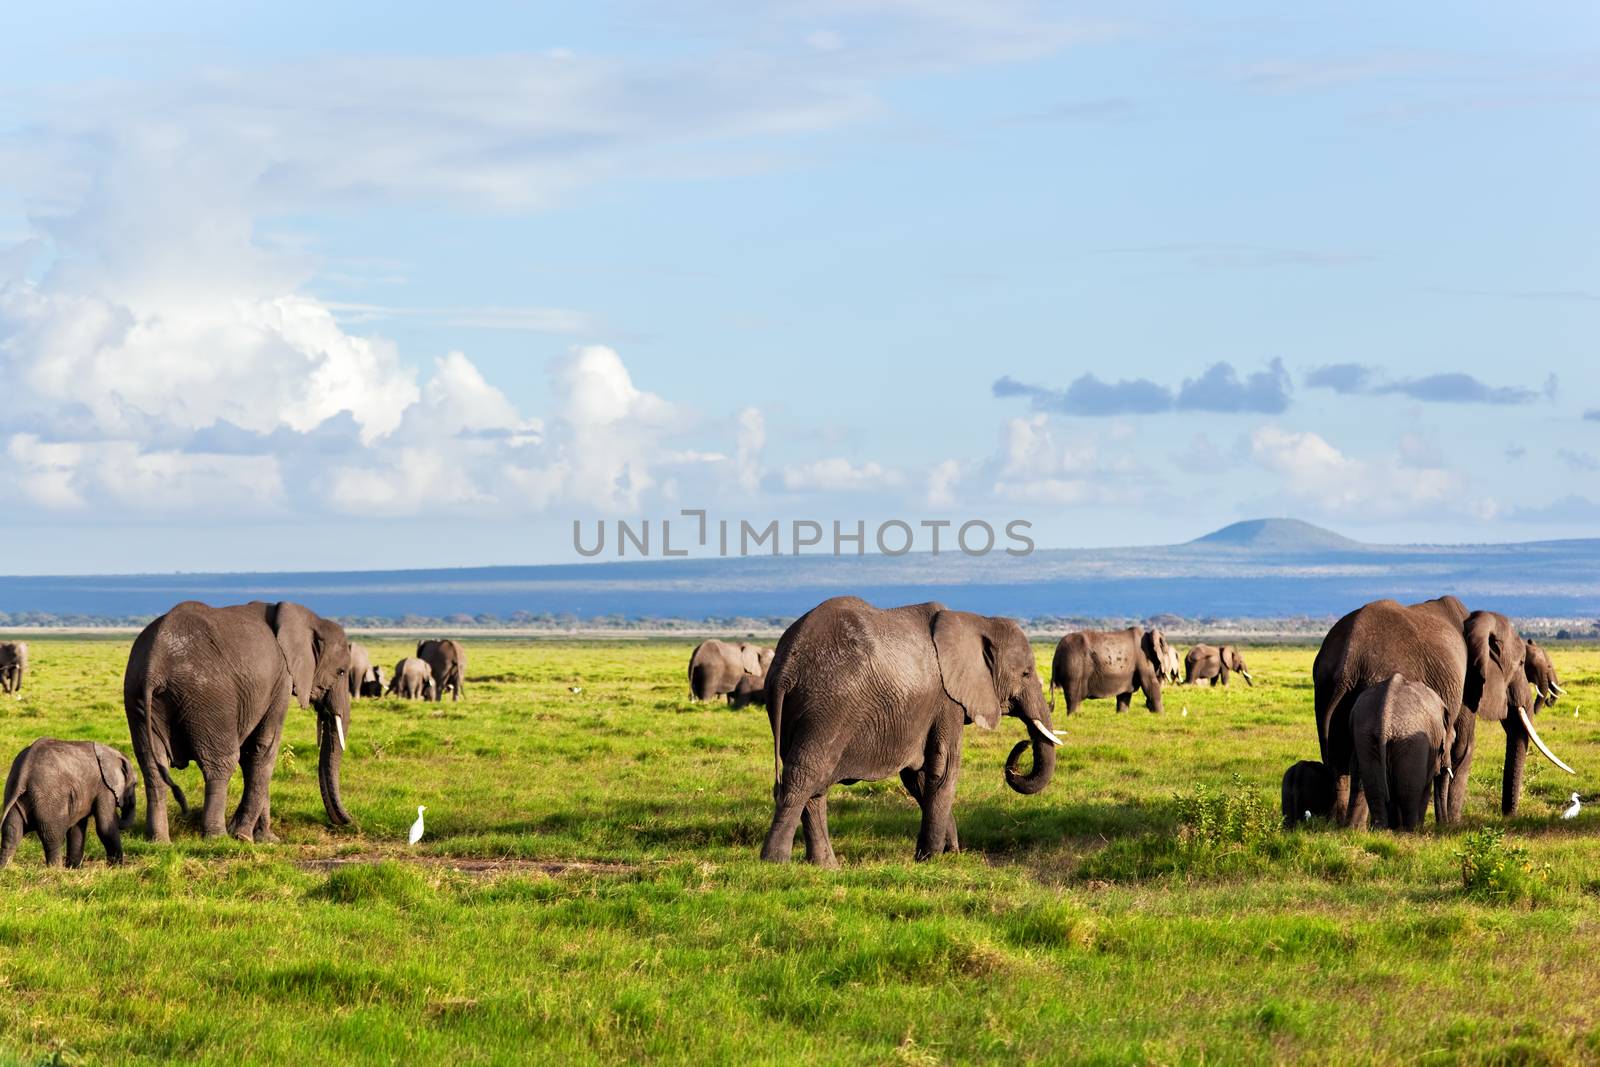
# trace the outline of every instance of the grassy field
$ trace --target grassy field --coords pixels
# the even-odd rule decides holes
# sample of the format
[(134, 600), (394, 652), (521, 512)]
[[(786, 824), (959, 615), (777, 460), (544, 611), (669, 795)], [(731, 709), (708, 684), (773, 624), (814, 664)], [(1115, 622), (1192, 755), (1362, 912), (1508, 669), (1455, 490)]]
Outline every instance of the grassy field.
[[(770, 735), (763, 712), (687, 703), (684, 676), (690, 642), (474, 641), (465, 703), (359, 702), (343, 788), (357, 828), (331, 831), (317, 795), (313, 716), (294, 707), (273, 789), (277, 847), (200, 842), (195, 823), (175, 819), (173, 845), (156, 848), (131, 831), (127, 866), (109, 870), (92, 836), (81, 871), (48, 871), (31, 836), (0, 880), (0, 1057), (23, 1062), (599, 1062), (647, 1059), (717, 1063), (1139, 1062), (1576, 1063), (1600, 1061), (1600, 797), (1573, 822), (1558, 820), (1569, 792), (1600, 793), (1600, 650), (1559, 647), (1554, 658), (1570, 695), (1540, 718), (1541, 734), (1581, 774), (1574, 780), (1533, 756), (1521, 817), (1498, 818), (1501, 731), (1482, 729), (1466, 828), (1411, 837), (1276, 829), (1278, 777), (1292, 759), (1315, 756), (1309, 647), (1252, 650), (1256, 688), (1170, 690), (1162, 717), (1097, 701), (1056, 725), (1067, 741), (1053, 785), (1030, 799), (1004, 787), (1001, 762), (1022, 729), (968, 730), (956, 813), (965, 854), (912, 864), (918, 812), (895, 781), (835, 789), (830, 820), (842, 871), (766, 867), (754, 859), (770, 815)], [(0, 752), (8, 756), (38, 736), (101, 739), (129, 750), (119, 687), (129, 640), (33, 640), (29, 691), (0, 709)], [(428, 837), (414, 850), (403, 843), (418, 804), (427, 804)], [(375, 660), (392, 663), (408, 645), (371, 641)], [(192, 798), (201, 793), (194, 768), (177, 774)], [(1504, 842), (1472, 831), (1505, 825)], [(1464, 886), (1463, 852), (1478, 874)]]

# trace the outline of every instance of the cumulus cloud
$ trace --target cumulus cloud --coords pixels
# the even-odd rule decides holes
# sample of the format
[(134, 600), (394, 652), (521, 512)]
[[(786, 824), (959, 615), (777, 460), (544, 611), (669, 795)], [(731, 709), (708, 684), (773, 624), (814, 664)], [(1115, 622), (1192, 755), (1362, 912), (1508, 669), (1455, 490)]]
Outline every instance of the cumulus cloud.
[(1490, 518), (1499, 510), (1492, 498), (1472, 495), (1460, 474), (1438, 464), (1433, 453), (1418, 442), (1404, 443), (1395, 456), (1371, 462), (1347, 455), (1316, 432), (1289, 430), (1270, 424), (1254, 430), (1249, 439), (1250, 459), (1266, 470), (1279, 476), (1280, 491), (1300, 501), (1308, 510), (1328, 515), (1358, 515), (1383, 518), (1444, 513)]
[(833, 457), (809, 463), (787, 466), (781, 472), (781, 485), (783, 489), (796, 492), (860, 492), (901, 486), (904, 480), (900, 473), (871, 460), (858, 465), (845, 458)]
[(1110, 416), (1160, 413), (1175, 410), (1239, 413), (1279, 414), (1288, 408), (1292, 388), (1288, 374), (1281, 361), (1275, 358), (1266, 369), (1241, 378), (1232, 364), (1223, 361), (1210, 365), (1198, 378), (1187, 379), (1175, 390), (1147, 379), (1104, 381), (1093, 374), (1082, 374), (1062, 390), (1026, 383), (1005, 375), (993, 383), (992, 392), (997, 398), (1026, 397), (1035, 410), (1060, 414), (1084, 416)]
[(1345, 395), (1402, 395), (1417, 401), (1443, 403), (1472, 403), (1494, 405), (1515, 405), (1531, 403), (1543, 397), (1554, 400), (1559, 384), (1555, 375), (1549, 375), (1540, 391), (1518, 386), (1492, 386), (1467, 373), (1453, 372), (1390, 380), (1384, 378), (1379, 368), (1358, 363), (1339, 363), (1314, 368), (1306, 374), (1305, 382), (1309, 387), (1326, 388)]
[(1126, 441), (1129, 435), (1116, 426), (1110, 434), (1066, 435), (1043, 414), (1006, 420), (1002, 428), (1000, 446), (982, 471), (989, 491), (997, 499), (1063, 506), (1105, 502), (1129, 503), (1138, 499), (1150, 485), (1150, 479)]

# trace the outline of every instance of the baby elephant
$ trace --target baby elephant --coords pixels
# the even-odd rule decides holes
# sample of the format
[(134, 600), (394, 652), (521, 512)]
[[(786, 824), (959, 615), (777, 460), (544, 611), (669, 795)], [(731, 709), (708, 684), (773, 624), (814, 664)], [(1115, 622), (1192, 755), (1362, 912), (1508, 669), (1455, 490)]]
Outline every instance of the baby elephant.
[(12, 764), (5, 787), (3, 813), (0, 817), (0, 868), (10, 863), (24, 833), (31, 829), (39, 835), (47, 865), (58, 866), (62, 861), (62, 843), (66, 844), (65, 866), (75, 869), (81, 865), (88, 822), (92, 816), (109, 864), (121, 864), (123, 854), (119, 832), (134, 820), (137, 778), (130, 760), (119, 751), (97, 742), (40, 738), (20, 752)]
[(1284, 827), (1289, 828), (1304, 821), (1309, 817), (1328, 817), (1331, 813), (1334, 800), (1334, 781), (1326, 766), (1319, 761), (1302, 760), (1295, 763), (1283, 775), (1281, 791), (1281, 804)]
[(420, 699), (433, 700), (436, 689), (432, 669), (426, 662), (418, 658), (410, 657), (398, 661), (387, 690), (387, 694), (398, 695), (405, 699)]
[(742, 675), (727, 697), (729, 708), (742, 708), (753, 704), (766, 707), (765, 687), (767, 675), (763, 674), (757, 675)]
[(1454, 742), (1453, 724), (1440, 697), (1430, 687), (1397, 675), (1362, 692), (1350, 711), (1353, 746), (1351, 792), (1359, 788), (1364, 792), (1373, 826), (1410, 831), (1423, 826), (1431, 790), (1437, 822), (1444, 823), (1449, 779), (1454, 777), (1449, 755)]

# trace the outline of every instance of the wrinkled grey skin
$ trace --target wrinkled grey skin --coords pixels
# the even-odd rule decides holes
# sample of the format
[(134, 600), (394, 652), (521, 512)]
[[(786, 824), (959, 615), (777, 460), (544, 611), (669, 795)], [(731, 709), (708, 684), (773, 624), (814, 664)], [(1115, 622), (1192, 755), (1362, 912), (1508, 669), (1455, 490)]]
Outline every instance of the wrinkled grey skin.
[(742, 708), (753, 704), (765, 707), (766, 703), (765, 689), (766, 674), (757, 675), (742, 675), (735, 687), (727, 696), (728, 703), (731, 708)]
[[(1502, 724), (1507, 735), (1502, 787), (1502, 813), (1507, 816), (1516, 814), (1522, 793), (1529, 738), (1512, 708)], [(1558, 702), (1559, 679), (1545, 649), (1530, 638), (1525, 643), (1524, 673), (1534, 694), (1534, 701), (1528, 712), (1533, 715), (1543, 708)]]
[(405, 699), (416, 699), (435, 700), (437, 691), (433, 674), (428, 664), (422, 660), (414, 657), (410, 657), (398, 661), (387, 690), (389, 695), (397, 695)]
[(1434, 802), (1436, 822), (1444, 823), (1448, 801), (1452, 712), (1448, 712), (1439, 696), (1426, 686), (1397, 675), (1361, 692), (1350, 712), (1353, 743), (1352, 790), (1360, 788), (1366, 797), (1373, 827), (1412, 831), (1423, 827), (1430, 798)]
[(708, 639), (697, 646), (692, 652), (688, 670), (688, 678), (692, 701), (710, 700), (733, 692), (745, 676), (766, 676), (774, 656), (774, 650), (747, 642), (727, 642), (717, 639)]
[(1083, 700), (1116, 697), (1118, 713), (1129, 710), (1133, 691), (1143, 691), (1148, 709), (1153, 713), (1162, 711), (1163, 662), (1168, 645), (1160, 629), (1142, 630), (1136, 626), (1117, 631), (1077, 631), (1063, 636), (1055, 650), (1049, 689), (1050, 704), (1053, 711), (1056, 689), (1060, 688), (1066, 698), (1066, 714), (1074, 714)]
[[(761, 853), (764, 861), (787, 862), (797, 827), (803, 825), (807, 860), (821, 866), (838, 866), (827, 826), (827, 793), (834, 784), (883, 779), (896, 773), (923, 811), (915, 855), (919, 861), (960, 847), (951, 810), (960, 768), (964, 725), (970, 722), (991, 730), (1005, 713), (1028, 722), (1029, 739), (1018, 744), (1006, 759), (1005, 780), (1018, 793), (1036, 794), (1050, 782), (1056, 764), (1054, 747), (1034, 723), (1049, 730), (1050, 720), (1028, 642), (1015, 621), (947, 610), (937, 602), (880, 610), (853, 596), (825, 601), (791, 625), (779, 642), (767, 679), (768, 714), (775, 740), (775, 813)], [(1027, 775), (1017, 772), (1019, 756), (1032, 746), (1033, 768)]]
[(450, 692), (452, 702), (462, 699), (464, 695), (464, 678), (466, 658), (463, 648), (455, 640), (446, 639), (442, 640), (425, 640), (418, 643), (415, 656), (429, 665), (434, 683), (432, 700), (440, 701), (446, 691)]
[[(256, 603), (218, 608), (188, 600), (150, 623), (134, 642), (124, 679), (124, 702), (131, 738), (147, 794), (147, 825), (153, 841), (169, 841), (166, 789), (171, 788), (181, 809), (187, 811), (187, 798), (171, 779), (169, 768), (198, 763), (205, 782), (202, 832), (207, 839), (229, 833), (243, 840), (272, 841), (269, 792), (291, 696), (316, 713), (319, 754), (318, 778), (327, 815), (336, 826), (351, 822), (340, 795), (341, 748), (338, 729), (348, 736), (351, 702), (348, 678), (350, 647), (343, 628), (295, 603)], [(228, 782), (236, 766), (244, 770), (244, 789), (237, 810), (225, 823)]]
[[(1462, 704), (1479, 718), (1500, 723), (1506, 736), (1506, 752), (1502, 783), (1502, 813), (1509, 816), (1517, 812), (1523, 787), (1529, 736), (1516, 710), (1521, 707), (1531, 716), (1556, 699), (1554, 669), (1542, 647), (1521, 638), (1505, 615), (1479, 611), (1468, 616), (1463, 628), (1468, 664)], [(1454, 771), (1459, 779), (1464, 772), (1458, 763)]]
[(31, 829), (39, 836), (47, 866), (61, 866), (65, 844), (65, 867), (74, 868), (81, 866), (88, 824), (92, 820), (110, 865), (122, 863), (121, 830), (131, 826), (135, 813), (137, 778), (128, 757), (108, 746), (90, 741), (64, 741), (41, 737), (16, 755), (8, 775), (0, 819), (0, 868), (9, 864), (24, 834)]
[(1304, 822), (1308, 811), (1312, 817), (1326, 817), (1331, 813), (1334, 796), (1334, 778), (1325, 765), (1318, 761), (1301, 760), (1290, 766), (1283, 776), (1281, 787), (1281, 808), (1284, 827), (1289, 828)]
[(1253, 680), (1238, 649), (1230, 644), (1219, 647), (1206, 644), (1197, 644), (1190, 649), (1184, 660), (1184, 684), (1193, 685), (1201, 683), (1227, 685), (1231, 673), (1238, 672), (1252, 688)]
[(1178, 683), (1180, 677), (1181, 665), (1176, 648), (1169, 643), (1163, 643), (1162, 670), (1164, 682)]
[(28, 668), (28, 647), (26, 642), (16, 641), (0, 642), (0, 690), (7, 694), (20, 693)]
[(358, 643), (351, 642), (351, 663), (347, 677), (352, 698), (369, 698), (383, 696), (384, 686), (381, 668), (373, 663), (365, 646)]

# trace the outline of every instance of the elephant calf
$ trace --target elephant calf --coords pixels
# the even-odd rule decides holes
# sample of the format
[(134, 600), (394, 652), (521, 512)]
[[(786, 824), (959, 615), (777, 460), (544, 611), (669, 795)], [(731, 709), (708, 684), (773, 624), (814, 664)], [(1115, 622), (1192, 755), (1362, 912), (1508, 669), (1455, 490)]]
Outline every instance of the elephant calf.
[(437, 688), (433, 671), (427, 662), (415, 657), (410, 657), (398, 661), (387, 690), (388, 695), (397, 695), (405, 699), (423, 699), (432, 701), (436, 698)]
[(1204, 681), (1213, 686), (1219, 683), (1227, 687), (1231, 672), (1239, 673), (1252, 688), (1253, 680), (1237, 647), (1230, 645), (1218, 647), (1202, 643), (1193, 646), (1185, 657), (1184, 685), (1196, 685)]
[(1333, 808), (1334, 796), (1334, 778), (1324, 763), (1317, 761), (1301, 760), (1292, 765), (1283, 775), (1281, 791), (1281, 808), (1285, 829), (1297, 825), (1308, 817), (1330, 817)]
[(110, 864), (122, 863), (121, 830), (131, 825), (135, 814), (137, 778), (130, 760), (118, 751), (100, 743), (40, 738), (17, 754), (8, 774), (0, 823), (0, 868), (10, 863), (24, 833), (33, 829), (39, 836), (47, 865), (58, 866), (62, 864), (62, 844), (66, 845), (65, 866), (75, 869), (81, 865), (88, 822), (92, 818)]
[(1454, 776), (1449, 755), (1454, 741), (1453, 716), (1447, 713), (1443, 700), (1430, 687), (1397, 674), (1360, 694), (1351, 711), (1353, 749), (1352, 790), (1360, 786), (1367, 800), (1372, 826), (1411, 831), (1423, 826), (1431, 791), (1438, 823), (1448, 822), (1447, 779)]
[(28, 668), (28, 646), (26, 642), (14, 641), (0, 642), (0, 690), (7, 694), (20, 694)]
[(740, 678), (735, 687), (727, 696), (728, 705), (732, 708), (742, 708), (753, 704), (766, 707), (765, 687), (766, 683), (766, 674), (757, 675), (745, 675)]

